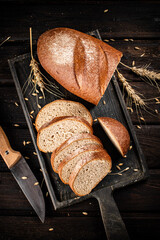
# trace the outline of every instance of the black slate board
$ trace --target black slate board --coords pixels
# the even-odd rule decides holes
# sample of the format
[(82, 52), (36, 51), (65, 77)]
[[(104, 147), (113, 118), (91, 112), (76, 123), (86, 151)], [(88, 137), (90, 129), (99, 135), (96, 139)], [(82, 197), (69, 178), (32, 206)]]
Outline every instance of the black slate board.
[[(87, 102), (72, 94), (59, 85), (56, 81), (52, 79), (64, 95), (64, 98), (71, 100), (78, 101), (85, 105), (91, 112), (93, 119), (96, 119), (101, 116), (108, 116), (116, 119), (126, 126), (130, 134), (132, 149), (127, 154), (126, 158), (121, 157), (103, 131), (97, 121), (93, 123), (94, 134), (102, 140), (104, 147), (112, 157), (112, 172), (105, 177), (89, 195), (82, 197), (77, 197), (68, 186), (63, 184), (60, 180), (57, 174), (53, 172), (50, 163), (50, 154), (42, 154), (38, 149), (36, 143), (36, 131), (33, 125), (36, 116), (39, 110), (37, 104), (36, 97), (32, 95), (33, 87), (30, 83), (24, 94), (23, 87), (30, 73), (30, 54), (25, 54), (9, 60), (9, 64), (20, 100), (24, 113), (38, 157), (39, 162), (43, 172), (44, 177), (53, 205), (55, 209), (68, 206), (86, 199), (90, 197), (96, 197), (99, 201), (103, 219), (108, 238), (120, 239), (120, 235), (124, 239), (128, 239), (125, 234), (119, 235), (119, 233), (115, 233), (115, 230), (108, 229), (108, 217), (106, 221), (107, 212), (109, 216), (109, 211), (105, 208), (106, 213), (104, 215), (103, 207), (101, 209), (101, 204), (104, 206), (108, 201), (107, 201), (102, 204), (103, 197), (105, 200), (106, 196), (102, 192), (106, 192), (108, 200), (110, 198), (110, 206), (114, 202), (111, 198), (111, 193), (113, 190), (141, 180), (148, 176), (147, 166), (142, 152), (136, 137), (132, 123), (128, 113), (116, 78), (113, 76), (103, 97), (97, 106), (95, 106)], [(39, 99), (38, 102), (42, 107), (46, 104), (57, 99), (52, 95), (46, 92), (45, 93), (46, 99)], [(115, 167), (120, 163), (123, 163), (122, 170), (129, 169), (120, 174), (119, 175), (119, 170)], [(88, 33), (100, 39), (101, 39), (98, 30)], [(115, 206), (113, 207), (115, 211), (115, 216), (119, 216), (118, 209), (115, 210)], [(51, 80), (51, 78), (42, 68), (42, 72)], [(118, 229), (122, 234), (123, 223)], [(30, 116), (30, 112), (34, 110), (33, 119)], [(25, 102), (24, 98), (28, 98), (29, 100)], [(110, 216), (110, 221), (112, 220), (112, 216)], [(114, 235), (117, 234), (118, 238)]]

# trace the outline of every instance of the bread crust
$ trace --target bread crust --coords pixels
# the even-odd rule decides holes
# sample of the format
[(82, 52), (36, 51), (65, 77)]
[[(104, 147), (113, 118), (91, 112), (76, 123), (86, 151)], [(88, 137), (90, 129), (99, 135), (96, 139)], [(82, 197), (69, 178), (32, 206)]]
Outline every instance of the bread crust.
[[(74, 187), (74, 182), (78, 174), (83, 167), (88, 163), (92, 161), (97, 160), (102, 158), (106, 160), (109, 165), (108, 171), (107, 175), (108, 174), (112, 166), (111, 158), (110, 157), (106, 151), (107, 150), (103, 150), (99, 152), (95, 152), (92, 156), (87, 159), (83, 159), (79, 161), (78, 162), (72, 172), (69, 179), (69, 185), (74, 193), (79, 196), (85, 196), (83, 195), (82, 195), (76, 192), (75, 188)], [(94, 189), (98, 184), (106, 175), (105, 173), (105, 176), (101, 177), (97, 183), (96, 183), (92, 189)], [(90, 193), (89, 191), (88, 195)]]
[(73, 29), (65, 28), (56, 28), (45, 32), (39, 37), (37, 45), (37, 52), (39, 60), (44, 69), (58, 82), (65, 88), (69, 91), (78, 96), (93, 104), (97, 105), (104, 93), (117, 66), (122, 56), (122, 53), (100, 40), (86, 34)]
[(66, 148), (71, 144), (76, 141), (80, 140), (89, 139), (94, 139), (99, 145), (103, 146), (103, 145), (99, 138), (92, 134), (86, 133), (82, 133), (80, 134), (76, 134), (70, 138), (68, 139), (63, 143), (54, 151), (52, 152), (51, 157), (51, 165), (53, 169), (56, 173), (58, 172), (54, 167), (54, 160), (57, 154), (62, 150)]
[(39, 144), (39, 140), (41, 132), (45, 130), (47, 128), (54, 124), (58, 123), (56, 122), (61, 122), (69, 120), (77, 121), (81, 122), (88, 127), (89, 130), (91, 134), (93, 134), (93, 130), (89, 123), (82, 118), (76, 117), (63, 117), (65, 118), (61, 117), (64, 118), (59, 120), (59, 117), (57, 121), (57, 119), (52, 120), (54, 121), (50, 123), (46, 126), (40, 129), (37, 134), (37, 145), (40, 151), (45, 152), (47, 152), (40, 148)]
[(79, 155), (83, 154), (85, 152), (89, 152), (94, 150), (96, 152), (102, 151), (103, 147), (102, 145), (94, 144), (90, 144), (86, 145), (82, 148), (78, 149), (74, 152), (72, 156), (65, 158), (60, 164), (58, 168), (58, 173), (61, 180), (64, 184), (68, 184), (68, 182), (65, 182), (65, 181), (62, 176), (63, 167), (70, 161), (74, 159), (73, 158), (77, 157)]
[(92, 127), (93, 121), (92, 117), (88, 109), (82, 104), (78, 102), (75, 102), (74, 100), (74, 102), (70, 100), (59, 99), (57, 100), (56, 100), (45, 105), (38, 113), (35, 120), (35, 127), (38, 132), (39, 130), (37, 126), (38, 119), (42, 111), (44, 111), (44, 109), (48, 107), (48, 106), (56, 103), (61, 101), (62, 102), (67, 102), (73, 104), (71, 103), (77, 104), (78, 107), (78, 105), (82, 107), (87, 111), (90, 118), (90, 122), (89, 123)]
[[(100, 124), (106, 133), (105, 128), (109, 129), (109, 130), (117, 143), (118, 144), (120, 149), (117, 148), (119, 152), (120, 152), (123, 157), (125, 156), (129, 148), (130, 144), (130, 138), (129, 133), (125, 126), (121, 123), (115, 119), (107, 117), (99, 117), (98, 120)], [(115, 147), (117, 146), (114, 143)]]

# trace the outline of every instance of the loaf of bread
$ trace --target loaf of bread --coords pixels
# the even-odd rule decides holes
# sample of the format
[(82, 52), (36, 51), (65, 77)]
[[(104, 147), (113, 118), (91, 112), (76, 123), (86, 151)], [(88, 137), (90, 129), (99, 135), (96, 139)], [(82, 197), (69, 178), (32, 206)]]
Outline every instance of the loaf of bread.
[(82, 159), (82, 158), (86, 158), (90, 157), (93, 153), (94, 152), (98, 152), (102, 150), (103, 148), (103, 147), (96, 144), (87, 144), (89, 145), (85, 145), (81, 148), (78, 148), (72, 155), (67, 158), (64, 158), (62, 162), (60, 164), (58, 168), (58, 172), (59, 176), (63, 183), (68, 184), (69, 182), (69, 178), (73, 170), (76, 165), (76, 163)]
[(52, 152), (64, 142), (75, 134), (82, 133), (93, 133), (93, 130), (91, 126), (83, 118), (75, 117), (59, 117), (58, 120), (54, 119), (51, 123), (48, 124), (44, 124), (38, 132), (37, 137), (37, 145), (41, 152)]
[(87, 101), (97, 105), (104, 93), (117, 66), (122, 56), (122, 53), (100, 40), (81, 32), (72, 29), (66, 28), (55, 28), (44, 33), (39, 37), (37, 45), (37, 52), (39, 60), (44, 69), (58, 82), (65, 88), (72, 93), (86, 100)]
[(80, 134), (76, 134), (60, 145), (61, 146), (54, 151), (53, 152), (51, 156), (51, 163), (52, 167), (55, 172), (58, 172), (58, 169), (61, 162), (66, 159), (73, 156), (75, 151), (81, 151), (82, 148), (84, 148), (84, 146), (93, 145), (97, 145), (98, 147), (102, 147), (102, 144), (100, 140), (95, 136), (91, 134), (87, 133), (84, 133)]
[(59, 99), (61, 100), (56, 100), (44, 106), (39, 112), (36, 118), (35, 122), (35, 126), (37, 131), (45, 124), (57, 117), (70, 116), (75, 116), (84, 118), (91, 126), (93, 122), (93, 121), (92, 117), (90, 113), (81, 103), (67, 100)]
[(74, 193), (79, 196), (83, 196), (89, 194), (92, 190), (109, 172), (111, 168), (111, 159), (107, 152), (104, 150), (100, 151), (102, 152), (93, 152), (90, 156), (86, 157), (85, 156), (80, 159), (77, 163), (72, 172), (69, 179), (69, 184)]
[(108, 136), (117, 149), (123, 157), (125, 156), (129, 148), (130, 144), (130, 137), (128, 131), (124, 125), (115, 119), (107, 117), (99, 117), (98, 120), (105, 132)]

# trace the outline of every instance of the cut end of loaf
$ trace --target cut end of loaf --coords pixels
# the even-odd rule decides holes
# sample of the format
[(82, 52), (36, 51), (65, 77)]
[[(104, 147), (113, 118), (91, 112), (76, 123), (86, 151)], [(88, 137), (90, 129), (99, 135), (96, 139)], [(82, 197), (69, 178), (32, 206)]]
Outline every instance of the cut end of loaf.
[(101, 117), (97, 119), (104, 130), (106, 134), (117, 149), (123, 157), (125, 156), (129, 148), (130, 144), (130, 137), (128, 132), (126, 128), (118, 121), (112, 118), (106, 117)]

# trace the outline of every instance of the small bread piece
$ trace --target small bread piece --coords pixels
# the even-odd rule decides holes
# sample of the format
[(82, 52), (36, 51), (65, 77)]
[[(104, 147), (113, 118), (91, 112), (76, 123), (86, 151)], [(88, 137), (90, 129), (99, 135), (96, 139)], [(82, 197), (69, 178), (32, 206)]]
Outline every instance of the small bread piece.
[(112, 118), (106, 117), (99, 117), (98, 120), (105, 132), (108, 136), (117, 149), (121, 154), (124, 157), (126, 154), (129, 148), (130, 144), (130, 137), (128, 131), (124, 126), (123, 124), (122, 124), (118, 121)]
[(91, 134), (87, 133), (83, 133), (81, 134), (77, 134), (70, 138), (66, 141), (58, 148), (54, 151), (52, 152), (51, 159), (51, 163), (52, 167), (55, 172), (58, 172), (58, 168), (60, 164), (64, 159), (72, 156), (77, 149), (79, 149), (79, 150), (85, 146), (92, 144), (98, 145), (99, 146), (103, 146), (100, 140), (95, 136)]
[(85, 157), (78, 161), (71, 174), (69, 180), (69, 184), (74, 193), (79, 196), (83, 196), (89, 194), (92, 190), (109, 172), (111, 168), (111, 159), (107, 152), (104, 150), (100, 151), (102, 152), (93, 152), (90, 157)]
[(59, 99), (61, 100), (56, 100), (44, 106), (39, 112), (36, 118), (35, 122), (35, 126), (37, 131), (46, 123), (50, 122), (53, 119), (57, 117), (70, 116), (75, 116), (84, 118), (91, 126), (93, 122), (92, 116), (85, 106), (84, 107), (81, 103), (67, 100)]
[(104, 93), (116, 68), (119, 63), (122, 56), (122, 53), (104, 42), (94, 37), (78, 31), (73, 29), (65, 28), (55, 28), (45, 32), (39, 37), (37, 45), (37, 52), (39, 60), (43, 68), (58, 82), (65, 88), (72, 93), (86, 100), (87, 101), (97, 105)]
[(93, 133), (93, 129), (92, 128), (84, 119), (76, 117), (67, 117), (60, 120), (55, 121), (47, 126), (43, 128), (40, 129), (40, 131), (38, 131), (37, 140), (37, 145), (40, 151), (45, 152), (53, 152), (58, 147), (65, 141), (69, 138), (73, 136), (74, 134), (83, 133)]
[(99, 144), (88, 144), (81, 148), (78, 148), (72, 155), (67, 158), (64, 158), (64, 159), (60, 164), (58, 168), (58, 172), (59, 176), (63, 183), (68, 184), (69, 182), (69, 178), (75, 166), (78, 161), (85, 157), (86, 158), (91, 156), (93, 152), (98, 152), (102, 150), (103, 148), (104, 147), (97, 145)]

